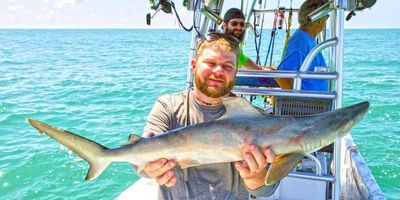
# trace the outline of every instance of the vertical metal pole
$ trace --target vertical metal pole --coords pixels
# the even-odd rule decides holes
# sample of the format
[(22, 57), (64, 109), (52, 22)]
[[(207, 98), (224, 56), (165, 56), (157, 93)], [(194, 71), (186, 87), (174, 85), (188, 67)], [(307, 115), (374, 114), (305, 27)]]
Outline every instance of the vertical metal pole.
[[(244, 12), (245, 16), (247, 14), (245, 22), (248, 23), (250, 22), (251, 17), (254, 13), (254, 8), (256, 4), (257, 0), (253, 0), (252, 4), (251, 2), (250, 11), (249, 9), (248, 13)], [(245, 41), (247, 41), (247, 39), (249, 32), (249, 28), (246, 28), (244, 32), (244, 38), (242, 42), (243, 47), (245, 45)]]
[[(192, 35), (190, 49), (190, 53), (188, 61), (187, 70), (187, 74), (186, 89), (193, 87), (193, 76), (191, 64), (191, 61), (195, 56), (197, 41), (200, 36), (196, 33), (198, 32), (194, 30), (192, 30)], [(194, 20), (195, 22), (194, 26), (196, 25), (197, 26), (193, 28), (195, 28), (199, 29), (200, 27), (201, 17), (200, 13), (201, 14), (200, 8), (201, 8), (202, 1), (199, 1), (198, 5), (194, 8), (195, 16), (199, 16), (195, 19)]]
[(343, 57), (344, 49), (344, 8), (340, 6), (337, 10), (336, 19), (337, 26), (336, 27), (336, 35), (338, 38), (338, 42), (336, 50), (336, 57), (335, 62), (336, 60), (337, 71), (339, 75), (337, 82), (337, 108), (341, 108), (342, 107), (343, 89), (343, 65), (344, 55)]
[[(210, 6), (214, 12), (221, 16), (221, 13), (224, 2), (224, 0), (216, 0), (211, 2), (214, 4), (210, 4)], [(210, 23), (208, 31), (217, 31), (217, 25), (214, 21), (207, 19), (205, 19), (210, 21)]]
[[(344, 47), (343, 49), (344, 39), (344, 12), (343, 1), (335, 0), (335, 5), (337, 9), (336, 12), (336, 35), (338, 38), (338, 43), (336, 49), (336, 67), (338, 75), (338, 79), (336, 84), (337, 96), (337, 100), (336, 105), (338, 109), (342, 107), (343, 83), (343, 53)], [(334, 175), (336, 180), (333, 187), (334, 194), (333, 196), (333, 200), (340, 200), (340, 196), (341, 192), (340, 189), (341, 181), (340, 177), (341, 165), (341, 139), (337, 139), (335, 143), (334, 160)]]
[[(337, 27), (336, 23), (337, 19), (336, 15), (337, 17), (336, 9), (335, 11), (331, 13), (330, 20), (330, 37), (333, 38), (337, 37), (336, 32)], [(334, 48), (331, 49), (329, 59), (330, 57), (330, 61), (329, 62), (331, 67), (333, 67), (335, 71), (337, 71), (336, 64), (336, 54), (337, 50), (335, 46)]]
[[(336, 9), (335, 11), (331, 13), (330, 24), (330, 37), (333, 38), (337, 37), (336, 32), (337, 27), (336, 26), (337, 17)], [(329, 58), (330, 59), (329, 63), (329, 67), (333, 70), (337, 72), (336, 61), (336, 54), (337, 50), (336, 47), (329, 49), (332, 50), (328, 53), (330, 53)], [(329, 90), (332, 91), (332, 89), (336, 89), (336, 81), (332, 80), (330, 80), (329, 83)], [(338, 98), (334, 99), (334, 103), (331, 105), (333, 106), (332, 109), (335, 109), (336, 107), (336, 103), (337, 99)]]

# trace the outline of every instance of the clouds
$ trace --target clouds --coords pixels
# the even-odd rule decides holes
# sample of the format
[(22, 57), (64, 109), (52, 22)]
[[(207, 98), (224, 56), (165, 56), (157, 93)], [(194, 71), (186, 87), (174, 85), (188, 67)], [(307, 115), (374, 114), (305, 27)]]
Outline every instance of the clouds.
[(41, 0), (42, 3), (47, 4), (53, 5), (54, 8), (62, 8), (69, 5), (73, 5), (75, 4), (84, 2), (84, 0)]
[(21, 4), (16, 4), (8, 6), (8, 10), (11, 11), (20, 11), (25, 9), (25, 6)]
[[(150, 5), (147, 0), (0, 0), (0, 28), (178, 28), (179, 24), (174, 14), (166, 14), (160, 11), (152, 20), (152, 24), (150, 27), (146, 25), (145, 15), (148, 13), (154, 14), (154, 10), (150, 10)], [(378, 1), (376, 5), (370, 10), (366, 10), (355, 17), (350, 22), (346, 22), (346, 28), (357, 27), (357, 28), (368, 27), (399, 27), (399, 16), (395, 10), (400, 3), (400, 1), (390, 1), (391, 6), (383, 7), (385, 3)], [(190, 27), (193, 22), (193, 12), (186, 10), (179, 1), (174, 0), (176, 3), (176, 7), (184, 25)], [(231, 6), (240, 7), (240, 1), (234, 0), (225, 0), (225, 5), (222, 13)], [(273, 17), (268, 16), (266, 19), (266, 25), (271, 25)], [(293, 0), (293, 6), (297, 8), (300, 4), (300, 0)], [(294, 18), (293, 28), (298, 28)]]
[[(62, 8), (69, 5), (73, 5), (78, 3), (82, 3), (85, 1), (83, 0), (54, 0), (54, 7), (57, 8)], [(50, 1), (48, 0), (41, 0), (44, 1)]]

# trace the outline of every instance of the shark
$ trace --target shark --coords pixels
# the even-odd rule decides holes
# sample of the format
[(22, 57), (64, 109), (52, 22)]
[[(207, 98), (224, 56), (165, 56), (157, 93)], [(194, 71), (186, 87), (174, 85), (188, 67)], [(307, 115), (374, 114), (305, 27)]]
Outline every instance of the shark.
[(351, 128), (361, 120), (369, 108), (369, 102), (363, 102), (320, 114), (305, 116), (277, 116), (264, 114), (254, 107), (245, 99), (241, 97), (230, 97), (222, 99), (226, 109), (225, 114), (216, 120), (195, 124), (161, 133), (154, 136), (146, 138), (135, 135), (131, 138), (129, 143), (116, 148), (108, 148), (92, 140), (62, 129), (31, 118), (26, 120), (41, 133), (44, 133), (69, 149), (88, 162), (90, 166), (87, 173), (85, 180), (91, 180), (97, 178), (112, 162), (128, 162), (137, 167), (137, 172), (141, 172), (149, 162), (162, 158), (174, 160), (184, 169), (190, 167), (215, 163), (233, 162), (244, 160), (242, 153), (247, 144), (252, 143), (261, 148), (269, 147), (278, 158), (269, 166), (265, 180), (265, 185), (271, 185), (276, 183), (286, 176), (299, 161), (307, 154), (318, 150), (329, 145), (349, 132)]

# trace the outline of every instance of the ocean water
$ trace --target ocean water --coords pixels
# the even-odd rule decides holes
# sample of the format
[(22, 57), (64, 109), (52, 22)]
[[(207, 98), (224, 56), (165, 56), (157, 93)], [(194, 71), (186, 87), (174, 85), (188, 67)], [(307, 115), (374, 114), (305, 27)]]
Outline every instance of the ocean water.
[[(134, 133), (141, 134), (147, 116), (158, 95), (184, 90), (185, 84), (191, 34), (180, 30), (0, 30), (0, 199), (112, 199), (136, 181), (137, 177), (128, 163), (113, 163), (101, 176), (90, 182), (83, 181), (88, 167), (86, 162), (62, 146), (45, 136), (41, 135), (26, 122), (27, 118), (38, 119), (92, 139), (108, 147), (117, 147), (126, 141), (129, 134)], [(353, 129), (352, 135), (369, 167), (388, 199), (400, 199), (400, 96), (400, 39), (400, 30), (345, 30), (345, 63), (344, 105), (366, 100), (371, 101), (371, 108), (364, 120)], [(253, 43), (250, 41), (245, 51), (251, 58), (255, 56)], [(269, 39), (269, 32), (265, 30), (262, 51), (266, 52)], [(285, 36), (281, 32), (280, 39)]]

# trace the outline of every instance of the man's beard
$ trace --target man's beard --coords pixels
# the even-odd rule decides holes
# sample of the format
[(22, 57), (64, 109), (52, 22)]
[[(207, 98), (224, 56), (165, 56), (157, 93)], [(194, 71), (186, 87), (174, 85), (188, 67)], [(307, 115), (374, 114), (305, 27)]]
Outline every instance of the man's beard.
[(243, 31), (240, 31), (230, 30), (227, 32), (231, 35), (235, 37), (240, 41), (242, 41), (243, 37)]
[[(195, 71), (194, 76), (195, 84), (198, 89), (204, 94), (209, 97), (213, 98), (217, 98), (227, 95), (225, 94), (229, 94), (233, 87), (235, 83), (234, 81), (226, 82), (224, 82), (224, 84), (223, 88), (222, 88), (215, 86), (208, 86), (207, 83), (206, 83), (209, 77), (206, 78), (206, 80), (203, 80)], [(215, 78), (219, 78), (221, 77), (217, 77)]]

